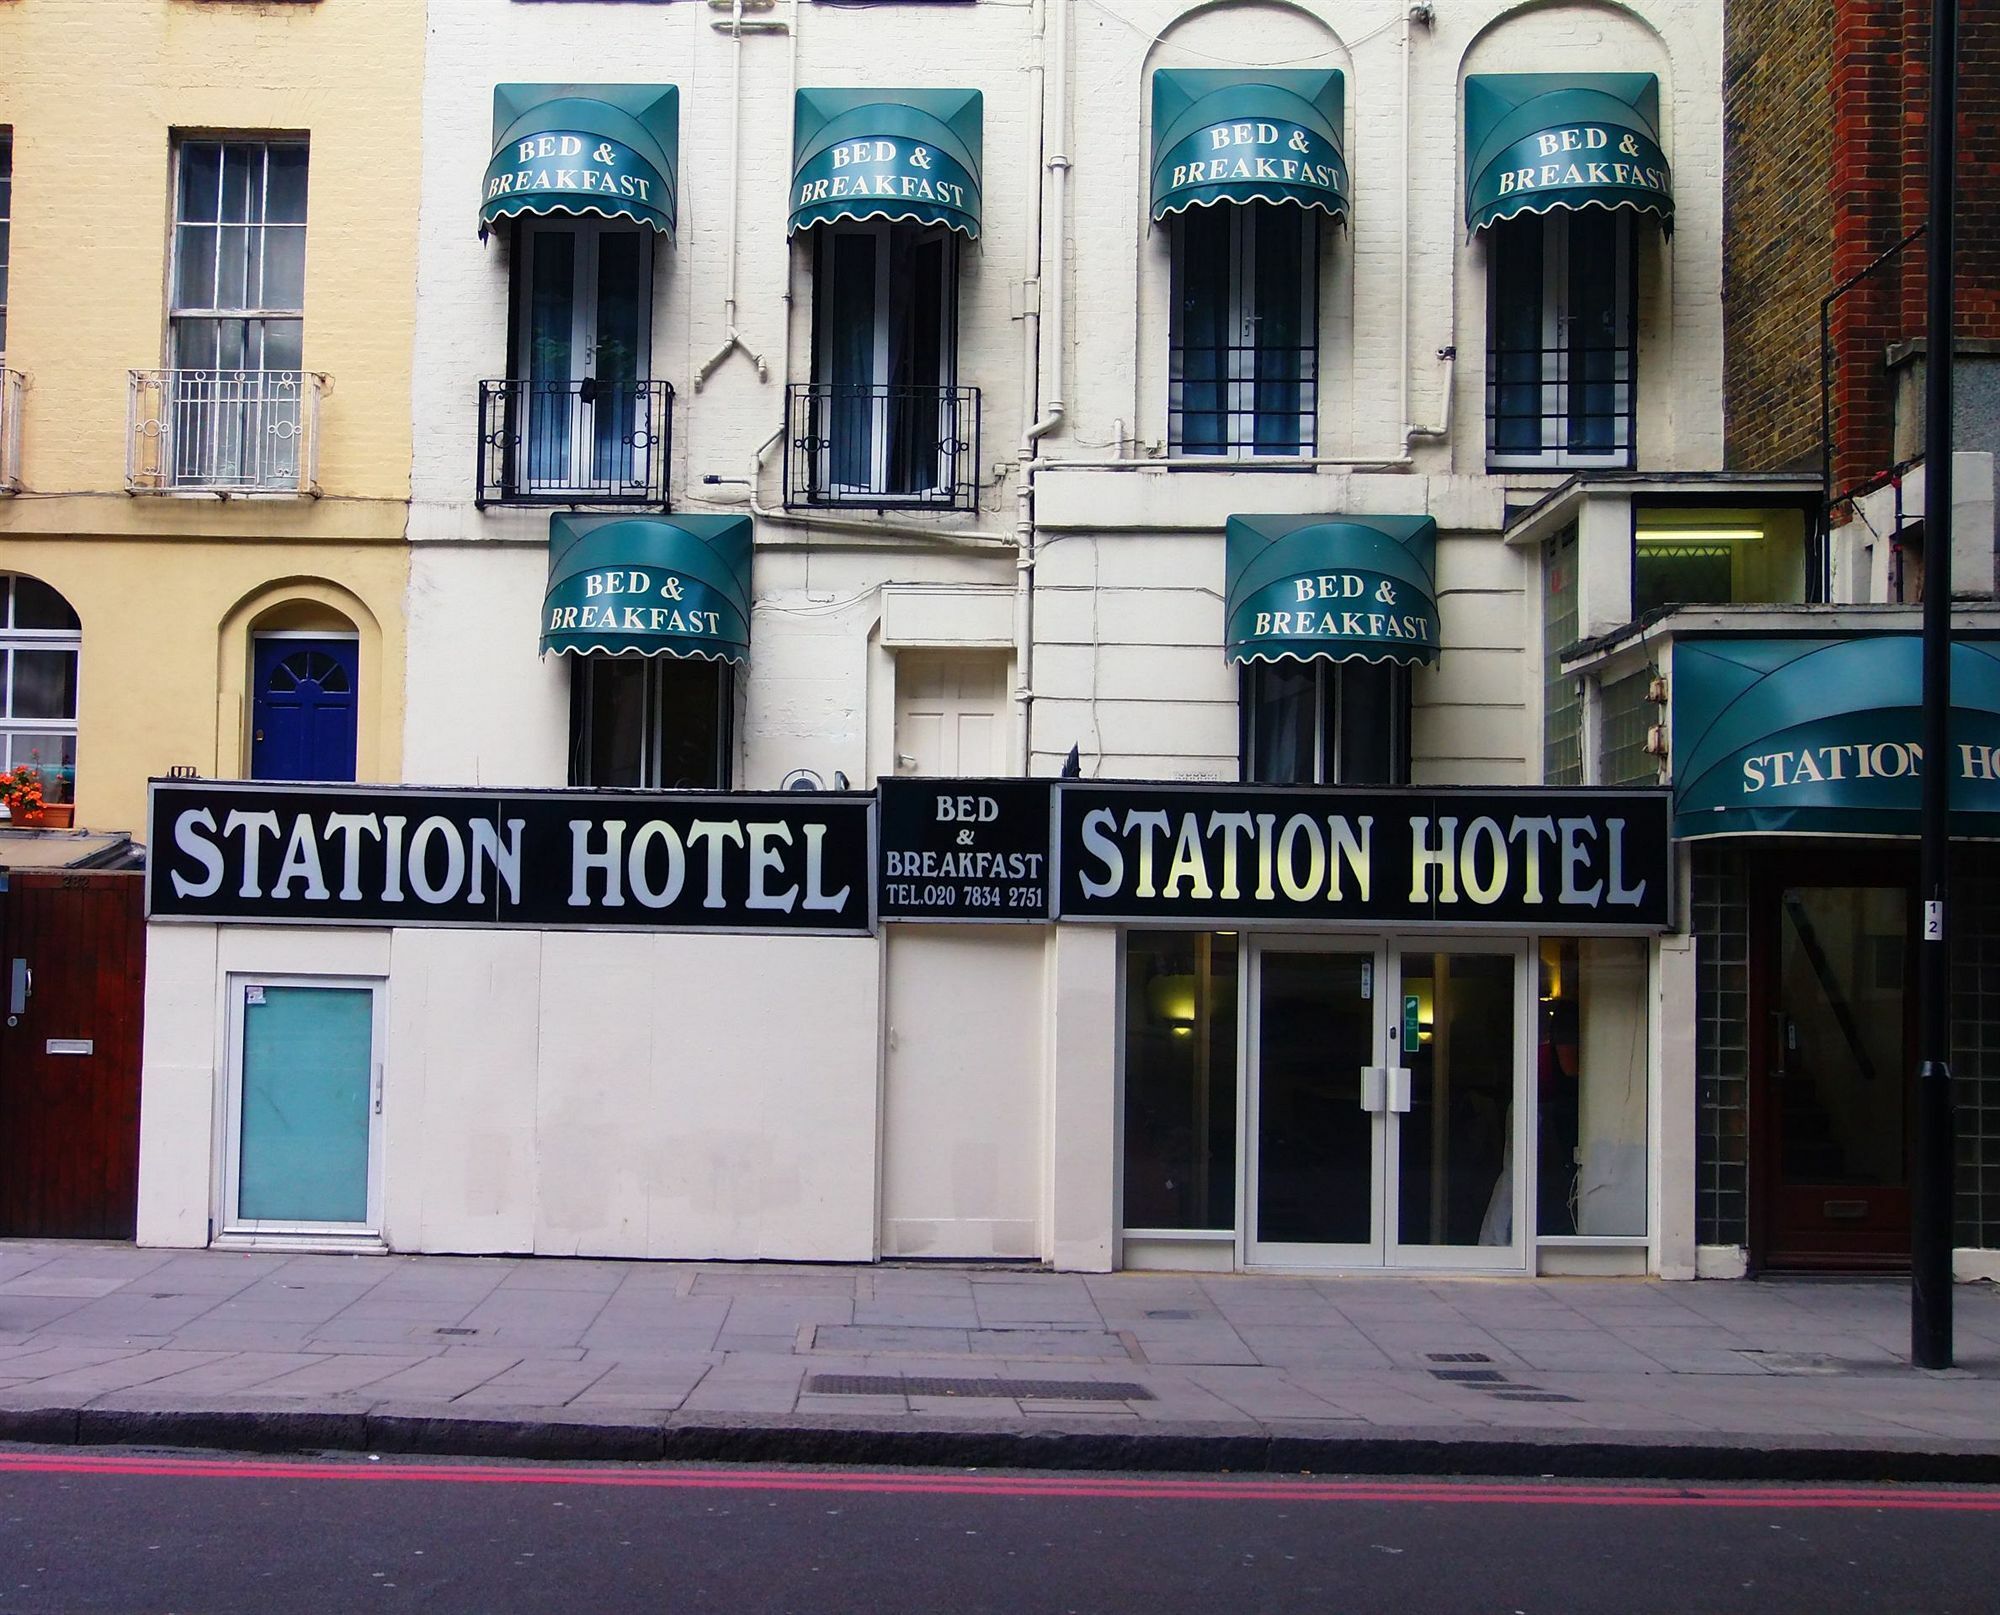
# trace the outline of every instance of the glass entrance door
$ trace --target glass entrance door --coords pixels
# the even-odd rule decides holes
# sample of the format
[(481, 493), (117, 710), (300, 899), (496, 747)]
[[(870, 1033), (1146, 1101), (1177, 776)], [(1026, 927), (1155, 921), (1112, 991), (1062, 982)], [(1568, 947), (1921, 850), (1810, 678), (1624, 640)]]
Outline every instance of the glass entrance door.
[(1381, 1190), (1387, 1075), (1383, 1053), (1383, 951), (1374, 947), (1335, 947), (1303, 939), (1264, 939), (1249, 951), (1248, 1036), (1249, 1147), (1246, 1152), (1246, 1262), (1251, 1265), (1314, 1267), (1381, 1265), (1385, 1249)]
[(1762, 1260), (1777, 1267), (1879, 1267), (1905, 1264), (1909, 1249), (1908, 1084), (1913, 1062), (1904, 982), (1909, 948), (1909, 900), (1907, 886), (1776, 884), (1771, 954), (1772, 988), (1764, 1060), (1768, 1117), (1767, 1175), (1775, 1179)]
[(1246, 1266), (1337, 1267), (1521, 1268), (1524, 1256), (1526, 966), (1522, 945), (1333, 946), (1319, 939), (1264, 939), (1249, 950), (1246, 1017), (1247, 1129), (1244, 1224)]

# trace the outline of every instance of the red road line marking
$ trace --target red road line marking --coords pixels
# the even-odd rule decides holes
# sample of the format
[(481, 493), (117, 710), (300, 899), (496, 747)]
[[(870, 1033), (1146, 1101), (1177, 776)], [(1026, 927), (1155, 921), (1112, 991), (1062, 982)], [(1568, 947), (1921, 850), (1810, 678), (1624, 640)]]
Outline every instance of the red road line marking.
[(1007, 1476), (972, 1473), (919, 1474), (876, 1471), (608, 1470), (563, 1466), (421, 1464), (39, 1454), (0, 1456), (0, 1473), (53, 1473), (103, 1476), (486, 1485), (586, 1486), (647, 1489), (1170, 1501), (1363, 1502), (1735, 1509), (1805, 1509), (2000, 1512), (2000, 1491), (1751, 1486), (1744, 1487), (1468, 1482), (1450, 1483), (1435, 1480), (1187, 1479), (1165, 1477)]

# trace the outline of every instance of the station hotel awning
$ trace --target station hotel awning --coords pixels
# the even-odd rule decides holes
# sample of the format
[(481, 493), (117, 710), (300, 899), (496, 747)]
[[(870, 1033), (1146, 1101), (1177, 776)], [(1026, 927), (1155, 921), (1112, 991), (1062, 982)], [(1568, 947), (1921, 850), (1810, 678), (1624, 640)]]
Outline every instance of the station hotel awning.
[[(1675, 836), (1685, 837), (1754, 833), (1915, 836), (1921, 795), (1921, 639), (1910, 633), (1843, 637), (1731, 637), (1675, 639), (1672, 648), (1670, 698)], [(1951, 830), (1958, 835), (2000, 837), (2000, 639), (1955, 637), (1950, 648)]]

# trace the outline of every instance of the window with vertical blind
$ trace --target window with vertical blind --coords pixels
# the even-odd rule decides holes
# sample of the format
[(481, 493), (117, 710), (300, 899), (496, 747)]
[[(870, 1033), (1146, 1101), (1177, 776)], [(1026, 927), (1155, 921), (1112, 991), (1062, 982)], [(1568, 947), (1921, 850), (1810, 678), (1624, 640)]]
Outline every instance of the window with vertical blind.
[(1169, 447), (1175, 454), (1305, 456), (1317, 452), (1319, 224), (1315, 213), (1301, 206), (1255, 201), (1236, 205), (1192, 207), (1172, 218), (1169, 392)]
[(1543, 783), (1553, 785), (1582, 784), (1582, 706), (1575, 680), (1562, 673), (1560, 651), (1577, 640), (1579, 618), (1577, 529), (1572, 525), (1544, 546), (1542, 615), (1543, 687)]

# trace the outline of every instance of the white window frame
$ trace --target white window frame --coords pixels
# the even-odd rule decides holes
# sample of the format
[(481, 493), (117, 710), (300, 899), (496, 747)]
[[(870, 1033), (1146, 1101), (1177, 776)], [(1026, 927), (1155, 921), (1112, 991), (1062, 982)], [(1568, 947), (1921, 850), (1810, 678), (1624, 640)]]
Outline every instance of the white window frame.
[[(1543, 242), (1540, 377), (1540, 424), (1542, 447), (1533, 452), (1487, 447), (1486, 462), (1489, 469), (1628, 468), (1633, 464), (1638, 410), (1634, 278), (1637, 238), (1634, 216), (1627, 210), (1615, 210), (1614, 319), (1618, 329), (1631, 337), (1618, 351), (1631, 353), (1635, 360), (1622, 383), (1630, 403), (1626, 411), (1612, 415), (1617, 440), (1611, 449), (1600, 452), (1576, 451), (1567, 446), (1570, 310), (1570, 229), (1574, 213), (1562, 208), (1535, 217)], [(1488, 298), (1489, 322), (1495, 315), (1493, 299)]]
[[(230, 971), (224, 977), (225, 1052), (217, 1100), (214, 1176), (217, 1192), (212, 1219), (212, 1244), (301, 1246), (383, 1249), (383, 1143), (386, 1084), (387, 980), (380, 977)], [(239, 1201), (246, 990), (253, 987), (359, 990), (371, 994), (371, 1086), (366, 1200), (367, 1214), (364, 1223), (246, 1219), (235, 1214)]]
[[(908, 220), (839, 220), (820, 225), (819, 230), (846, 236), (866, 235), (874, 239), (873, 337), (869, 387), (888, 387), (891, 300), (893, 292), (891, 237), (896, 228), (926, 232), (929, 228)], [(831, 474), (836, 455), (831, 441), (818, 450), (815, 480), (820, 497), (828, 501), (877, 506), (887, 497), (898, 503), (922, 499), (947, 490), (947, 480), (885, 496), (892, 443), (886, 408), (877, 420), (871, 408), (869, 485), (836, 484)], [(939, 315), (940, 373), (933, 384), (939, 393), (935, 434), (940, 445), (950, 436), (957, 370), (957, 277), (960, 271), (957, 233), (945, 228)], [(812, 372), (816, 380), (832, 386), (831, 321), (820, 316), (831, 287), (816, 287)], [(815, 276), (830, 265), (834, 250), (830, 241), (815, 243)], [(935, 460), (941, 479), (950, 477), (959, 458), (939, 452)]]
[[(18, 685), (12, 667), (13, 653), (24, 650), (67, 650), (76, 662), (72, 683), (75, 693), (74, 709), (67, 719), (16, 718), (0, 712), (0, 734), (9, 742), (0, 752), (0, 768), (18, 767), (10, 745), (14, 736), (76, 737), (80, 768), (80, 739), (79, 716), (82, 702), (81, 629), (24, 629), (15, 627), (16, 595), (12, 583), (25, 576), (69, 601), (45, 581), (29, 574), (1, 573), (7, 583), (4, 620), (0, 620), (0, 659), (6, 673), (6, 708), (11, 708)], [(51, 767), (61, 767), (59, 760), (54, 766), (46, 762), (34, 764), (46, 778)], [(76, 778), (72, 772), (68, 800), (74, 801)]]
[(641, 324), (636, 380), (642, 383), (651, 379), (654, 300), (654, 231), (649, 227), (586, 216), (565, 216), (557, 218), (522, 217), (516, 226), (512, 277), (516, 342), (508, 361), (509, 374), (524, 381), (531, 376), (532, 309), (535, 257), (541, 238), (564, 233), (576, 237), (571, 303), (572, 323), (569, 382), (578, 382), (595, 374), (595, 353), (598, 335), (599, 248), (605, 235), (631, 235), (638, 238)]

